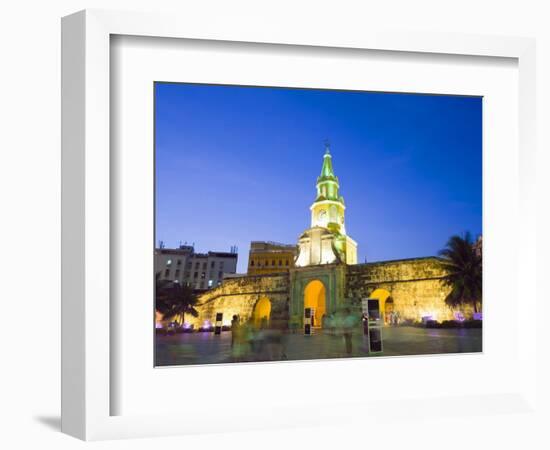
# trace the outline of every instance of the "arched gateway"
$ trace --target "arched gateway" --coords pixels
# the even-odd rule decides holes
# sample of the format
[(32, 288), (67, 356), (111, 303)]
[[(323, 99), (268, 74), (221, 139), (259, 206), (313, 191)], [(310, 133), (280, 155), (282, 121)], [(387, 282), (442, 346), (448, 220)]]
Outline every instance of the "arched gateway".
[(253, 317), (254, 326), (258, 328), (264, 326), (268, 326), (269, 324), (271, 313), (271, 304), (270, 300), (266, 297), (261, 297), (255, 305), (252, 317)]
[(312, 325), (314, 328), (318, 328), (322, 327), (326, 310), (326, 290), (324, 284), (319, 280), (311, 280), (306, 286), (304, 292), (304, 310), (307, 308), (311, 308), (312, 312)]
[(392, 298), (390, 292), (382, 288), (378, 288), (373, 291), (369, 296), (369, 298), (377, 299), (379, 300), (380, 312), (381, 316), (386, 324), (390, 323), (390, 319), (389, 315), (394, 311), (394, 303)]

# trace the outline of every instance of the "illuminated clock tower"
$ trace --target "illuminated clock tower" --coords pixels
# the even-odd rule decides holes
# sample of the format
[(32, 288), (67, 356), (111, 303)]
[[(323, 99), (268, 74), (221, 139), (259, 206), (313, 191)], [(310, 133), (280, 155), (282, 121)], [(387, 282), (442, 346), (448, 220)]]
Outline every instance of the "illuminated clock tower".
[(332, 160), (328, 144), (326, 144), (325, 151), (321, 173), (317, 180), (316, 189), (317, 187), (317, 196), (310, 208), (311, 212), (311, 227), (323, 227), (335, 232), (345, 235), (345, 225), (344, 216), (345, 206), (343, 197), (339, 195), (339, 182), (333, 171)]
[(334, 173), (329, 146), (326, 142), (321, 173), (317, 179), (316, 188), (317, 194), (315, 200), (310, 208), (311, 214), (311, 227), (300, 236), (298, 244), (299, 251), (295, 266), (300, 267), (314, 265), (340, 263), (357, 264), (357, 243), (346, 234), (345, 221), (345, 205), (343, 197), (339, 193), (340, 186), (338, 178)]

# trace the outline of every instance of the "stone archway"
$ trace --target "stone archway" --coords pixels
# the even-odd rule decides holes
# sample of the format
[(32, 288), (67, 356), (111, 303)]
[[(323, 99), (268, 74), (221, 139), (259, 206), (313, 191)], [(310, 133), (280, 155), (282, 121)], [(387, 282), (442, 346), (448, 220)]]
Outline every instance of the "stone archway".
[(325, 286), (321, 281), (316, 279), (309, 282), (304, 289), (304, 308), (311, 308), (313, 312), (312, 319), (312, 326), (315, 328), (321, 328), (323, 325), (324, 317), (326, 313), (326, 291)]
[(392, 298), (390, 292), (382, 288), (378, 288), (373, 291), (369, 296), (370, 299), (379, 299), (380, 315), (384, 320), (384, 324), (389, 324), (389, 314), (394, 311), (394, 303)]
[(261, 297), (257, 302), (254, 308), (252, 316), (254, 326), (258, 328), (263, 327), (267, 327), (269, 324), (271, 313), (271, 301), (266, 297)]

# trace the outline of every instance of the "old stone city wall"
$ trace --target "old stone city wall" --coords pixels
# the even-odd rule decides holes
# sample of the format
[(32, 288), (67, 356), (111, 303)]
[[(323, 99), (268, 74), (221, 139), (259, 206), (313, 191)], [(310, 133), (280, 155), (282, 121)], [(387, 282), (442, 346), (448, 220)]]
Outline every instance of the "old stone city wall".
[[(357, 299), (372, 297), (379, 298), (383, 318), (389, 299), (393, 304), (393, 310), (398, 312), (401, 320), (421, 321), (423, 317), (429, 316), (438, 321), (455, 319), (455, 313), (460, 312), (468, 319), (474, 315), (471, 307), (454, 310), (445, 305), (445, 298), (449, 291), (442, 281), (445, 273), (440, 259), (433, 257), (402, 260), (378, 262), (346, 266), (344, 298)], [(197, 308), (200, 314), (196, 319), (186, 314), (186, 322), (193, 324), (196, 330), (207, 321), (214, 325), (216, 313), (223, 312), (223, 325), (229, 325), (233, 315), (238, 315), (243, 322), (253, 317), (255, 307), (260, 299), (267, 298), (271, 305), (270, 320), (272, 326), (288, 327), (291, 285), (289, 273), (281, 274), (245, 276), (226, 279), (223, 284), (201, 295)]]
[(466, 317), (471, 318), (473, 312), (470, 306), (460, 310), (453, 310), (446, 305), (444, 300), (449, 291), (442, 281), (445, 271), (439, 259), (435, 257), (402, 260), (370, 263), (348, 266), (346, 288), (346, 297), (351, 298), (364, 298), (373, 296), (380, 299), (382, 313), (385, 311), (387, 297), (390, 296), (393, 301), (393, 309), (398, 312), (401, 320), (406, 319), (420, 321), (422, 317), (429, 316), (438, 321), (455, 319), (455, 312), (461, 311)]
[(194, 318), (189, 315), (186, 316), (186, 322), (193, 324), (195, 329), (199, 328), (207, 321), (214, 325), (216, 313), (223, 312), (223, 325), (230, 325), (233, 315), (238, 315), (241, 321), (247, 321), (252, 317), (256, 304), (260, 299), (267, 298), (271, 305), (270, 320), (273, 326), (282, 323), (287, 326), (288, 318), (289, 286), (289, 274), (245, 276), (226, 279), (220, 286), (199, 296), (197, 309), (199, 313), (198, 317)]

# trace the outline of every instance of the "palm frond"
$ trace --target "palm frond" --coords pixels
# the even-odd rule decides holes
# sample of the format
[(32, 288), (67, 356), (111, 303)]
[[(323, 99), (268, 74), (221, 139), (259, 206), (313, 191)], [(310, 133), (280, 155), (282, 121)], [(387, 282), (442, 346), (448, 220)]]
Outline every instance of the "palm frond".
[(482, 263), (481, 256), (475, 251), (474, 244), (470, 233), (466, 232), (463, 236), (454, 235), (449, 238), (446, 247), (439, 252), (442, 259), (442, 265), (447, 274), (442, 281), (446, 286), (450, 287), (450, 291), (445, 300), (448, 305), (452, 307), (457, 307), (466, 304), (472, 304), (481, 303), (482, 299)]

